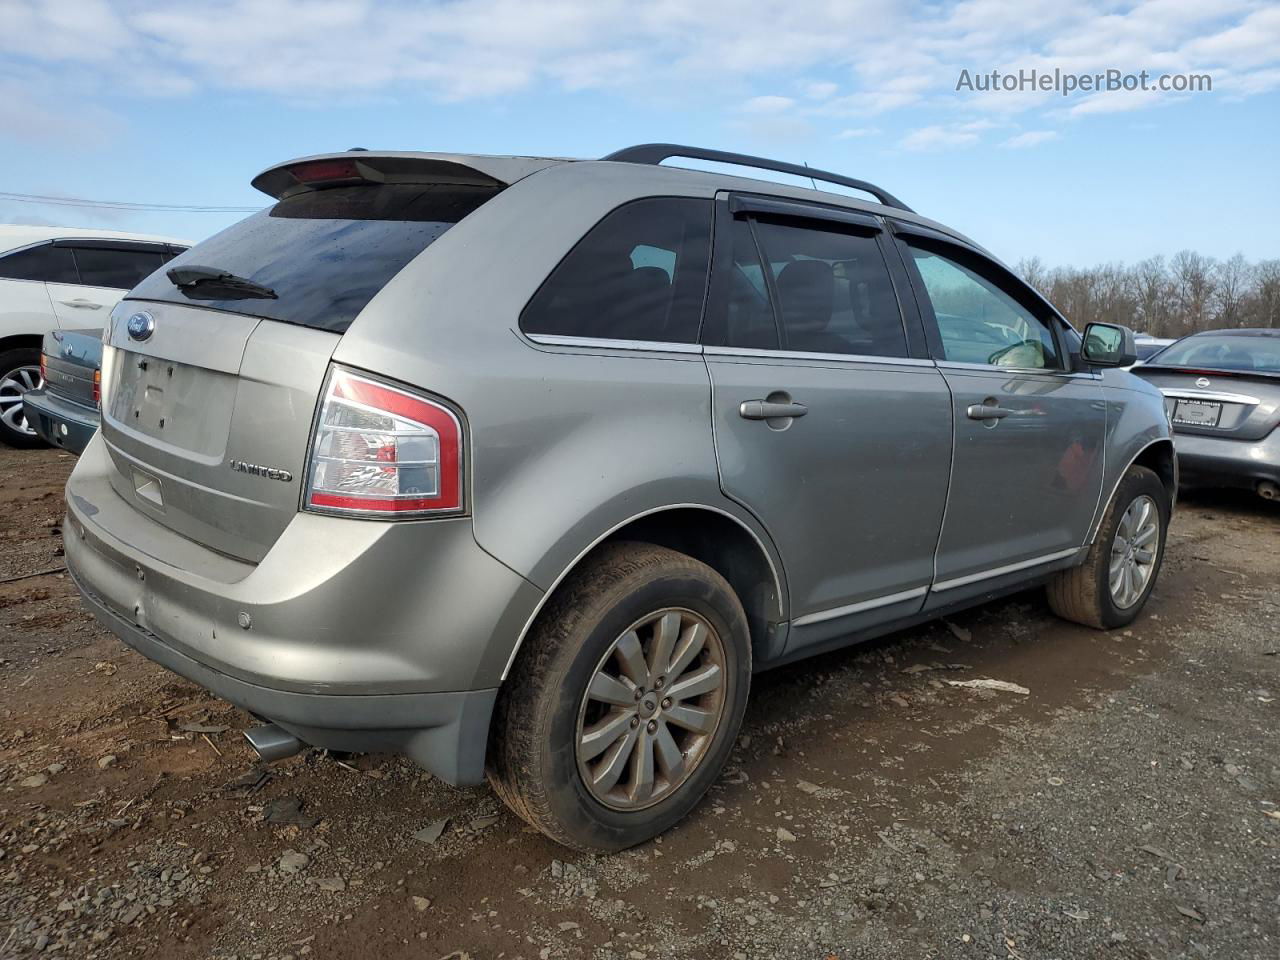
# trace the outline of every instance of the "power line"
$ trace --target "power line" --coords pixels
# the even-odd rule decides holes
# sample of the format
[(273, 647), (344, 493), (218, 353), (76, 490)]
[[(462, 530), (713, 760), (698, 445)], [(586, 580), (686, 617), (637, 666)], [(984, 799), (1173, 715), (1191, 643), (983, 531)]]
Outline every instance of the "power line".
[(173, 212), (196, 213), (255, 213), (262, 207), (244, 206), (222, 206), (195, 204), (174, 204), (140, 203), (121, 201), (95, 200), (80, 198), (0, 192), (0, 201), (6, 201), (129, 211)]

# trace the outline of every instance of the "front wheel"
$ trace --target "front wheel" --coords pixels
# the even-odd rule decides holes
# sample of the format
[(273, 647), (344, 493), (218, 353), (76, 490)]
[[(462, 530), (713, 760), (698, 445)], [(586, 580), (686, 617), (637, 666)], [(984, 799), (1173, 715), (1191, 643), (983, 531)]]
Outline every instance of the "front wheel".
[(619, 543), (606, 546), (567, 579), (540, 615), (504, 686), (493, 725), (489, 777), (497, 793), (519, 815), (554, 840), (579, 850), (616, 851), (650, 839), (684, 818), (713, 783), (732, 748), (745, 709), (751, 669), (749, 632), (740, 602), (728, 583), (711, 568), (683, 554), (649, 544)]
[(40, 367), (40, 349), (23, 347), (0, 352), (0, 440), (12, 447), (31, 447), (40, 446), (44, 443), (26, 418), (23, 403), (23, 397), (27, 391), (43, 387), (44, 383)]
[(1055, 613), (1067, 619), (1100, 629), (1112, 629), (1130, 624), (1142, 610), (1155, 584), (1162, 564), (1171, 510), (1170, 496), (1159, 477), (1149, 468), (1133, 466), (1124, 474), (1083, 565), (1055, 574), (1047, 588), (1048, 602)]

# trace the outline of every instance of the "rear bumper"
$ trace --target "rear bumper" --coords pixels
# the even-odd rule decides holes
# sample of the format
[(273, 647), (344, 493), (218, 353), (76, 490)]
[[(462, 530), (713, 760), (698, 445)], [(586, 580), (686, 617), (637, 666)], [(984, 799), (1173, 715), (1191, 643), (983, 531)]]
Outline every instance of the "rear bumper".
[(82, 452), (99, 427), (99, 415), (96, 409), (60, 398), (45, 390), (32, 390), (23, 395), (25, 414), (28, 422), (46, 442), (78, 454)]
[(355, 752), (390, 752), (406, 754), (439, 778), (456, 785), (479, 784), (483, 779), (488, 728), (497, 690), (378, 695), (330, 695), (296, 692), (250, 683), (221, 672), (173, 648), (156, 635), (128, 621), (83, 585), (73, 572), (72, 579), (80, 589), (84, 606), (121, 640), (147, 658), (249, 712), (272, 721), (312, 746)]
[(1182, 482), (1189, 485), (1209, 485), (1254, 489), (1262, 480), (1280, 484), (1280, 429), (1275, 429), (1268, 436), (1256, 441), (1245, 441), (1191, 434), (1175, 434), (1175, 445)]
[(147, 657), (244, 708), (279, 724), (307, 743), (336, 749), (401, 751), (451, 783), (475, 783), (482, 777), (489, 716), (503, 668), (542, 592), (477, 546), (468, 519), (391, 524), (299, 513), (257, 566), (228, 558), (176, 534), (122, 500), (109, 483), (111, 464), (100, 435), (89, 445), (67, 484), (66, 563), (90, 610), (111, 630)]

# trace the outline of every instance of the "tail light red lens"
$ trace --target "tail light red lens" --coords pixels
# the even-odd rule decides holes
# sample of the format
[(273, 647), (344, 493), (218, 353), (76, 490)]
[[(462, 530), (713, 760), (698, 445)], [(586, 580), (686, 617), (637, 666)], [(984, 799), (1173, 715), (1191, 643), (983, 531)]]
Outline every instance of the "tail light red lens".
[(101, 370), (99, 369), (94, 371), (92, 391), (93, 402), (95, 406), (100, 408), (101, 404)]
[(370, 516), (415, 516), (462, 512), (463, 508), (463, 435), (459, 419), (448, 407), (403, 389), (335, 366), (329, 375), (313, 439), (304, 508), (321, 512)]
[(47, 356), (43, 352), (40, 354), (39, 365), (40, 377), (43, 382), (47, 382), (48, 378), (47, 373)]

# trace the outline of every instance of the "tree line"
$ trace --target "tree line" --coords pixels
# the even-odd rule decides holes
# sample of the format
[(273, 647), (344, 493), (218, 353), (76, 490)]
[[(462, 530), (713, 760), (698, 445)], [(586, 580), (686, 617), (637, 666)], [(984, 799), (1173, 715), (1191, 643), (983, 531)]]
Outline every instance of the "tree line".
[(1090, 268), (1048, 267), (1038, 258), (1024, 259), (1014, 269), (1050, 301), (1080, 330), (1091, 321), (1121, 323), (1150, 336), (1175, 338), (1204, 330), (1245, 327), (1280, 327), (1280, 259), (1249, 262), (1241, 253), (1223, 261), (1185, 249), (1168, 259), (1159, 255), (1129, 266), (1116, 262)]

